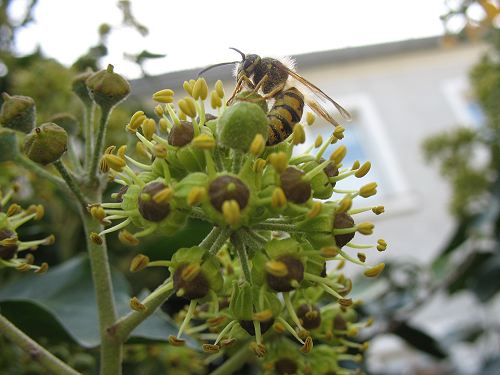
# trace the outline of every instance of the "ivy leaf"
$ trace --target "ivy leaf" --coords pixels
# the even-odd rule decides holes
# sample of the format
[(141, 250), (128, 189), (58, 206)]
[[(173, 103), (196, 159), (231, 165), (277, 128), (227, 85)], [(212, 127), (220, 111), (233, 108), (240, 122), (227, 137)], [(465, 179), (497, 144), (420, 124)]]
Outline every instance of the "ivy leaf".
[[(90, 348), (98, 346), (100, 341), (97, 310), (89, 260), (84, 256), (79, 256), (51, 269), (44, 275), (27, 274), (14, 282), (6, 285), (0, 289), (0, 307), (3, 314), (27, 334), (36, 337), (43, 336), (56, 341), (71, 339), (83, 347)], [(166, 341), (169, 335), (176, 335), (177, 327), (168, 316), (160, 311), (157, 311), (133, 331), (131, 341)], [(130, 311), (129, 302), (129, 286), (123, 275), (117, 272), (112, 272), (112, 278), (116, 304), (119, 316), (124, 315)]]

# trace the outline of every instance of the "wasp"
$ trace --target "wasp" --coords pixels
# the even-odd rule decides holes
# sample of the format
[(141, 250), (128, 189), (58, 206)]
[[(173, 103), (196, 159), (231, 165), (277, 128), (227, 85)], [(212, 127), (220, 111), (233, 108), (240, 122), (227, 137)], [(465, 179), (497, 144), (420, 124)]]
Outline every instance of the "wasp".
[(201, 71), (199, 75), (208, 70), (221, 65), (236, 64), (234, 72), (236, 79), (236, 86), (228, 101), (229, 105), (240, 91), (246, 88), (257, 93), (262, 92), (262, 97), (257, 99), (245, 99), (249, 101), (274, 99), (274, 104), (268, 114), (269, 126), (269, 134), (268, 145), (279, 143), (288, 137), (292, 132), (295, 125), (300, 121), (303, 111), (304, 103), (308, 105), (317, 115), (335, 126), (340, 125), (333, 116), (337, 110), (345, 120), (350, 120), (351, 116), (348, 111), (317, 87), (296, 72), (293, 60), (286, 58), (280, 60), (268, 57), (261, 57), (255, 54), (244, 54), (240, 50), (230, 47), (241, 55), (243, 60), (216, 64), (208, 67)]

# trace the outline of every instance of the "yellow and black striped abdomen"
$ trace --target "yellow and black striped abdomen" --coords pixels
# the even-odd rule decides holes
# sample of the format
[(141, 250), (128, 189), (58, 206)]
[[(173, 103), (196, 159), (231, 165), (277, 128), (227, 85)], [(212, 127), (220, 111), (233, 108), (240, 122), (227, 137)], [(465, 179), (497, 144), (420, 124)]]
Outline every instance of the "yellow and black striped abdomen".
[(283, 141), (293, 132), (293, 128), (301, 119), (303, 113), (304, 103), (304, 96), (295, 88), (293, 87), (283, 91), (274, 97), (275, 101), (267, 116), (268, 120), (268, 133), (269, 133), (267, 145), (274, 145)]

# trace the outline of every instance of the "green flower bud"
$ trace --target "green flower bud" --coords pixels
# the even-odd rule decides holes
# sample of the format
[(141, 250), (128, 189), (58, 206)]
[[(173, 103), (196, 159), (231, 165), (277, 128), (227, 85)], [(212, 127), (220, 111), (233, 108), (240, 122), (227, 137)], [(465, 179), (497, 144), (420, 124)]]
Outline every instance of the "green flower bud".
[[(2, 245), (1, 242), (0, 243), (0, 259), (7, 260), (9, 260), (13, 258), (16, 254), (18, 247), (17, 243), (7, 243)], [(0, 232), (0, 240), (1, 241), (8, 239), (17, 239), (17, 237), (16, 233), (8, 229), (1, 229)]]
[(181, 121), (179, 125), (174, 125), (171, 130), (168, 136), (168, 143), (173, 146), (180, 147), (184, 146), (190, 143), (194, 137), (194, 129), (192, 123), (187, 121)]
[(311, 196), (312, 189), (310, 181), (305, 181), (302, 177), (306, 174), (303, 171), (293, 167), (288, 167), (282, 172), (280, 176), (281, 186), (284, 192), (287, 199), (292, 202), (301, 204), (307, 202)]
[(113, 72), (113, 65), (108, 65), (107, 69), (92, 74), (85, 82), (88, 88), (90, 96), (99, 106), (109, 109), (123, 100), (129, 95), (131, 89), (129, 83), (120, 75)]
[(90, 105), (92, 102), (92, 98), (90, 97), (88, 89), (86, 83), (85, 83), (88, 78), (93, 75), (94, 72), (89, 68), (87, 71), (79, 74), (74, 77), (72, 83), (72, 90), (80, 99), (85, 105)]
[(139, 195), (138, 200), (138, 208), (140, 213), (144, 219), (154, 222), (158, 222), (162, 220), (167, 217), (171, 210), (170, 204), (164, 201), (160, 201), (156, 199), (156, 195), (166, 188), (168, 187), (161, 182), (157, 181), (148, 184), (144, 187)]
[[(330, 198), (333, 192), (333, 188), (335, 187), (336, 182), (330, 182), (329, 178), (337, 176), (339, 173), (338, 168), (331, 163), (326, 167), (324, 168), (322, 173), (316, 174), (311, 180), (311, 185), (313, 193), (314, 198), (322, 199), (326, 199)], [(316, 161), (312, 161), (304, 164), (302, 168), (303, 168), (304, 172), (308, 172), (316, 167), (321, 163), (326, 160), (322, 159), (318, 162)]]
[(45, 123), (35, 129), (26, 136), (24, 144), (24, 153), (33, 161), (40, 164), (45, 165), (49, 164), (59, 159), (67, 149), (68, 136), (65, 130), (61, 127), (53, 123)]
[(245, 152), (249, 150), (251, 144), (257, 134), (261, 134), (266, 141), (268, 137), (267, 118), (263, 110), (256, 104), (248, 102), (239, 102), (226, 109), (220, 117), (218, 121), (218, 131), (217, 138), (221, 145), (230, 148), (241, 150)]
[(0, 111), (0, 124), (8, 128), (25, 133), (29, 133), (34, 128), (36, 120), (36, 110), (34, 101), (31, 97), (17, 95), (11, 96), (4, 92), (2, 95), (4, 101)]
[(0, 128), (0, 162), (11, 161), (15, 160), (19, 154), (19, 150), (17, 142), (17, 137), (15, 132), (4, 128)]
[(70, 135), (77, 135), (79, 132), (79, 123), (77, 119), (72, 114), (68, 113), (60, 113), (53, 116), (48, 121), (54, 123), (61, 127)]
[(241, 285), (234, 281), (230, 302), (229, 309), (234, 317), (238, 320), (242, 320), (251, 321), (254, 310), (253, 309), (253, 297), (252, 288), (250, 284), (246, 282)]

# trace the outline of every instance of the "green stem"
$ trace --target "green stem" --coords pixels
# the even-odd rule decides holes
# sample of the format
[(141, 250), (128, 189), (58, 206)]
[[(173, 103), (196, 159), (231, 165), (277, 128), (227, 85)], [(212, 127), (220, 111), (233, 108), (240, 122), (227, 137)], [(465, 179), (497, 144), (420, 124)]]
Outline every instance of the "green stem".
[(122, 348), (121, 342), (117, 341), (108, 332), (108, 328), (113, 326), (117, 319), (117, 314), (114, 299), (106, 243), (104, 238), (102, 245), (95, 244), (90, 238), (91, 233), (98, 233), (102, 231), (102, 227), (99, 222), (94, 219), (83, 211), (81, 211), (87, 242), (87, 248), (91, 266), (92, 275), (98, 310), (101, 345), (100, 349), (101, 355), (101, 375), (116, 375), (121, 374)]
[(81, 190), (78, 184), (73, 177), (69, 172), (64, 165), (60, 159), (54, 162), (55, 167), (59, 173), (66, 183), (69, 188), (73, 193), (76, 197), (84, 209), (87, 207), (88, 201)]
[(221, 232), (221, 228), (219, 227), (214, 227), (211, 231), (199, 245), (201, 247), (208, 249), (210, 249), (218, 237)]
[(240, 233), (234, 233), (231, 237), (231, 241), (236, 249), (240, 262), (244, 276), (246, 281), (252, 284), (252, 279), (247, 252), (244, 244), (239, 234)]
[(228, 228), (222, 228), (218, 236), (213, 243), (209, 250), (209, 254), (212, 255), (216, 255), (217, 253), (229, 238), (231, 234), (231, 230)]
[(40, 177), (47, 180), (51, 182), (59, 188), (64, 189), (62, 190), (68, 191), (67, 187), (64, 181), (60, 178), (56, 176), (49, 172), (38, 164), (27, 158), (26, 156), (22, 155), (17, 158), (17, 162), (19, 162), (22, 166), (36, 174)]
[(103, 153), (104, 143), (106, 135), (107, 125), (112, 108), (105, 107), (101, 107), (101, 115), (99, 127), (97, 136), (95, 141), (95, 145), (89, 171), (89, 177), (92, 181), (96, 179), (96, 175), (98, 162)]
[(142, 304), (146, 307), (146, 311), (132, 311), (120, 319), (108, 329), (108, 334), (118, 341), (122, 343), (126, 341), (132, 331), (148, 317), (158, 308), (173, 295), (172, 284), (162, 284), (142, 301)]
[(84, 128), (85, 146), (85, 152), (84, 167), (85, 169), (89, 168), (92, 157), (94, 138), (94, 123), (95, 103), (90, 104), (84, 104), (83, 124)]
[(241, 165), (243, 158), (244, 154), (243, 151), (235, 149), (232, 149), (233, 159), (232, 161), (231, 172), (235, 174), (238, 174), (239, 170), (240, 172)]
[(298, 230), (296, 225), (292, 224), (272, 223), (258, 223), (251, 228), (257, 230), (261, 230), (282, 231), (292, 233), (300, 233), (307, 232), (299, 229)]
[(0, 333), (19, 346), (29, 357), (31, 361), (37, 362), (48, 370), (51, 374), (62, 375), (79, 375), (80, 373), (73, 369), (49, 352), (44, 348), (25, 334), (15, 326), (7, 319), (4, 316), (0, 315)]
[(252, 358), (253, 354), (249, 349), (247, 344), (243, 344), (241, 348), (235, 353), (231, 356), (220, 366), (215, 370), (210, 373), (210, 375), (228, 375), (237, 374), (239, 369), (240, 369)]

